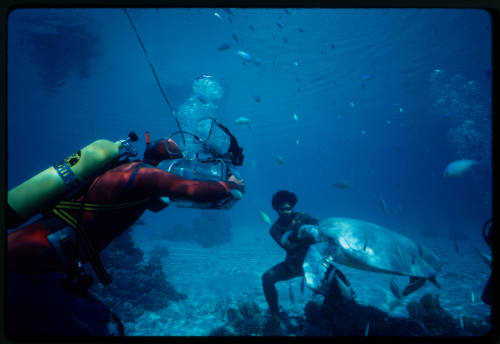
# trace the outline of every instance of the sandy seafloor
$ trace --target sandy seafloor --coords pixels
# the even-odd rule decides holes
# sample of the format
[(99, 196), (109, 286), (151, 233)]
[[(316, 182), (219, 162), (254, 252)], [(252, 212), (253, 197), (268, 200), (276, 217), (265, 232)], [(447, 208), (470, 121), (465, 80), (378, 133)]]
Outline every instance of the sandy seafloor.
[[(148, 251), (154, 246), (167, 246), (169, 254), (162, 261), (167, 280), (172, 283), (177, 290), (188, 295), (187, 299), (171, 303), (165, 309), (155, 312), (146, 311), (133, 323), (125, 323), (126, 336), (207, 336), (212, 329), (224, 324), (224, 310), (243, 301), (254, 301), (267, 313), (267, 307), (261, 285), (261, 276), (268, 269), (284, 259), (286, 253), (266, 235), (268, 231), (259, 229), (257, 235), (255, 228), (240, 228), (233, 232), (233, 238), (231, 243), (203, 249), (199, 244), (168, 241), (146, 241), (133, 233), (136, 243), (144, 252), (144, 258), (149, 259)], [(437, 277), (441, 290), (428, 282), (420, 289), (406, 298), (404, 303), (391, 311), (388, 306), (394, 299), (388, 286), (393, 277), (402, 290), (407, 284), (408, 277), (362, 271), (338, 265), (350, 281), (357, 295), (357, 303), (372, 305), (395, 316), (407, 317), (406, 303), (419, 300), (422, 296), (430, 292), (439, 294), (441, 305), (457, 319), (460, 314), (484, 319), (490, 315), (490, 307), (481, 301), (480, 296), (490, 273), (490, 269), (477, 253), (476, 248), (490, 255), (487, 245), (474, 241), (458, 241), (459, 254), (453, 242), (445, 237), (411, 237), (437, 254), (443, 262), (443, 267)], [(301, 277), (289, 281), (277, 282), (280, 306), (291, 316), (302, 314), (305, 305), (312, 296), (312, 292), (306, 287), (304, 293), (300, 292)], [(290, 284), (294, 298), (294, 304), (290, 299)]]

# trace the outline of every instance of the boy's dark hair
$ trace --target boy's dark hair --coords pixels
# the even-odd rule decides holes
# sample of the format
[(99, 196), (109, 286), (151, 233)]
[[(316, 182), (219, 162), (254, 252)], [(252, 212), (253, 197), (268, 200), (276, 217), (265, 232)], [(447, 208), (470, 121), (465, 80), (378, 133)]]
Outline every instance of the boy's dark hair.
[(284, 190), (282, 190), (275, 193), (272, 198), (272, 205), (273, 209), (277, 211), (278, 207), (283, 204), (285, 203), (289, 203), (292, 207), (294, 207), (298, 200), (296, 195), (294, 193)]

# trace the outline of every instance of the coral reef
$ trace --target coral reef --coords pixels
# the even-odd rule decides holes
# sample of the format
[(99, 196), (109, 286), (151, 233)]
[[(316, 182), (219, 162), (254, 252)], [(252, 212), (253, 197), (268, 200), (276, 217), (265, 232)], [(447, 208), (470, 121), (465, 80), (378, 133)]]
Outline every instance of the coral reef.
[(284, 312), (280, 312), (281, 324), (259, 308), (254, 302), (243, 302), (236, 307), (229, 307), (226, 311), (225, 318), (226, 324), (213, 330), (209, 335), (216, 336), (249, 336), (253, 335), (266, 336), (284, 335), (289, 336), (409, 336), (459, 336), (486, 335), (490, 327), (485, 322), (474, 318), (462, 317), (463, 327), (461, 329), (459, 320), (455, 319), (442, 308), (437, 295), (427, 294), (421, 298), (420, 302), (410, 302), (407, 307), (411, 318), (395, 317), (375, 307), (362, 305), (354, 301), (346, 299), (339, 295), (336, 299), (332, 294), (320, 301), (322, 297), (314, 298), (306, 304), (303, 315), (291, 317)]
[(301, 335), (310, 336), (362, 336), (366, 335), (371, 336), (419, 336), (428, 335), (432, 334), (417, 322), (406, 318), (394, 317), (372, 306), (367, 306), (359, 304), (355, 302), (346, 302), (339, 306), (339, 304), (325, 303), (321, 304), (311, 301), (305, 306), (305, 323)]
[(211, 336), (260, 336), (264, 334), (263, 330), (264, 322), (262, 312), (258, 305), (254, 302), (249, 301), (241, 303), (236, 307), (238, 308), (231, 307), (226, 310), (225, 319), (226, 323), (224, 326), (217, 328), (210, 333)]
[(469, 335), (481, 335), (486, 334), (490, 327), (483, 321), (469, 317), (463, 317), (460, 322), (460, 318), (453, 318), (440, 304), (438, 294), (428, 293), (421, 298), (419, 302), (412, 302), (408, 303), (407, 308), (410, 318), (414, 319), (423, 323), (426, 328), (434, 335), (448, 336)]
[(177, 224), (170, 228), (164, 231), (161, 238), (167, 240), (175, 241), (192, 242), (196, 243), (204, 247), (209, 247), (229, 243), (231, 242), (231, 221), (228, 215), (221, 212), (216, 212), (209, 210), (202, 211), (200, 216), (194, 218), (190, 227), (188, 227), (182, 224)]
[(170, 301), (184, 300), (187, 296), (177, 292), (167, 280), (163, 272), (159, 256), (152, 256), (148, 262), (144, 262), (142, 250), (135, 245), (129, 231), (127, 231), (112, 242), (101, 254), (102, 261), (112, 279), (112, 283), (106, 287), (99, 283), (95, 283), (89, 290), (124, 321), (132, 321), (139, 316), (146, 310), (155, 311), (166, 307)]

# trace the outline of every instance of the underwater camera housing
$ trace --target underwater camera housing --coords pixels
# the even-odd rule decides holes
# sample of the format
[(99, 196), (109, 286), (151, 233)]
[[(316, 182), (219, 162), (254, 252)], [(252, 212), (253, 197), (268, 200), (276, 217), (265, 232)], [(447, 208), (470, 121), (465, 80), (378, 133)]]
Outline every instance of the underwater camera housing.
[[(188, 134), (193, 138), (191, 142), (186, 142), (185, 152), (187, 153), (183, 158), (172, 160), (166, 160), (161, 162), (157, 167), (186, 179), (205, 181), (221, 181), (226, 182), (232, 174), (239, 178), (239, 173), (233, 168), (242, 164), (243, 160), (242, 148), (237, 143), (236, 139), (229, 131), (212, 117), (199, 119), (196, 129), (196, 134), (185, 131), (172, 133), (171, 137), (180, 134)], [(162, 199), (180, 207), (211, 209), (228, 209), (232, 207), (237, 199), (231, 197), (230, 199), (212, 203), (201, 203), (168, 199), (170, 200)]]

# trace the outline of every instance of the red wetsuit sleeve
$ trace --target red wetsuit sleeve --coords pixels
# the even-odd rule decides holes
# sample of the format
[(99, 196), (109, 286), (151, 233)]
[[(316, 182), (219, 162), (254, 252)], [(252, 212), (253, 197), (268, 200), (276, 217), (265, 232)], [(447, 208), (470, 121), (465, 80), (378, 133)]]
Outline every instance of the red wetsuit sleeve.
[(47, 238), (50, 233), (48, 229), (39, 221), (30, 224), (20, 229), (8, 234), (8, 269), (27, 272), (53, 270), (57, 264), (54, 256), (51, 260), (47, 257), (43, 258), (51, 246)]
[(155, 197), (161, 197), (166, 196), (173, 199), (188, 200), (199, 202), (212, 202), (222, 200), (231, 196), (230, 189), (238, 189), (237, 184), (230, 182), (207, 182), (185, 179), (157, 168), (149, 167), (145, 167), (140, 169), (136, 177), (135, 184), (136, 188), (140, 189), (148, 195)]

